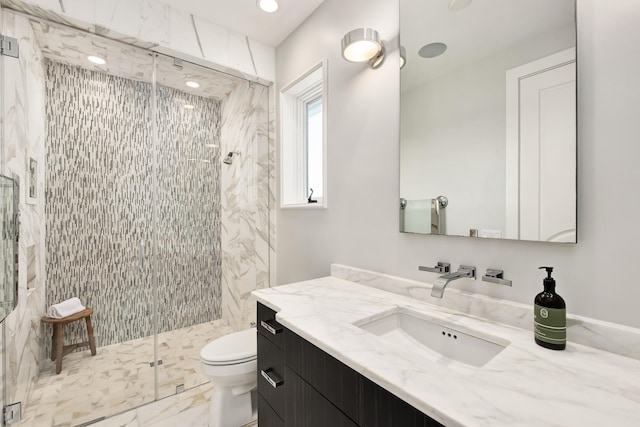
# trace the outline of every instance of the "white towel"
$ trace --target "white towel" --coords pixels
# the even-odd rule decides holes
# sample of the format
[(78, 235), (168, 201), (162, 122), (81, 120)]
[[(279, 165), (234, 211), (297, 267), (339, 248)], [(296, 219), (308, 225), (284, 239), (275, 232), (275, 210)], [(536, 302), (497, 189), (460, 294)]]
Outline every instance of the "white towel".
[(51, 318), (56, 318), (58, 319), (70, 316), (86, 309), (87, 308), (83, 306), (79, 298), (75, 297), (53, 305), (47, 310), (47, 316)]

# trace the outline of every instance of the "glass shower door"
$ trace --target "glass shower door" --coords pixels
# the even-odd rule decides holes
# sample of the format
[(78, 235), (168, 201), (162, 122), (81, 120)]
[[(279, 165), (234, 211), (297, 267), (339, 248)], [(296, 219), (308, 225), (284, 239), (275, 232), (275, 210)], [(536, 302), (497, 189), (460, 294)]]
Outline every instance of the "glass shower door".
[[(5, 124), (4, 103), (5, 94), (4, 93), (4, 78), (5, 74), (4, 67), (4, 57), (0, 55), (0, 83), (0, 161), (2, 164), (2, 169), (4, 173), (4, 149), (5, 145), (4, 140), (4, 128)], [(5, 392), (6, 388), (5, 384), (6, 380), (5, 355), (5, 345), (4, 320), (0, 325), (0, 407), (5, 408)], [(4, 29), (4, 10), (1, 4), (0, 6), (0, 34), (2, 34)]]
[(231, 80), (202, 67), (158, 54), (156, 58), (156, 87), (155, 92), (157, 145), (156, 156), (157, 198), (155, 206), (156, 222), (154, 244), (155, 261), (157, 266), (158, 306), (158, 357), (164, 362), (158, 369), (158, 399), (201, 384), (207, 381), (200, 369), (199, 352), (206, 343), (217, 336), (230, 332), (221, 322), (220, 189), (220, 158), (221, 94), (220, 88), (228, 90)]
[[(94, 311), (92, 318), (98, 354), (92, 357), (86, 350), (64, 356), (61, 374), (57, 375), (47, 367), (40, 375), (39, 386), (47, 402), (59, 402), (55, 409), (54, 422), (63, 426), (71, 415), (73, 426), (113, 415), (153, 401), (156, 397), (154, 388), (156, 360), (154, 356), (154, 285), (152, 272), (153, 204), (154, 169), (152, 81), (153, 63), (148, 51), (52, 23), (39, 24), (31, 20), (37, 40), (42, 40), (42, 54), (49, 59), (45, 64), (47, 130), (46, 135), (46, 199), (44, 217), (46, 221), (46, 306), (75, 296)], [(85, 341), (86, 329), (81, 321), (65, 326), (66, 343)], [(107, 62), (100, 64), (89, 62), (87, 55), (98, 56)], [(45, 330), (45, 344), (50, 347), (50, 330)]]
[(209, 380), (201, 372), (199, 353), (206, 344), (223, 335), (249, 327), (255, 319), (255, 301), (249, 296), (252, 290), (268, 286), (270, 249), (269, 214), (270, 199), (269, 184), (270, 160), (268, 130), (268, 88), (259, 84), (159, 54), (156, 59), (156, 77), (157, 195), (154, 238), (157, 267), (158, 299), (158, 356), (164, 363), (158, 369), (158, 398), (205, 383)]

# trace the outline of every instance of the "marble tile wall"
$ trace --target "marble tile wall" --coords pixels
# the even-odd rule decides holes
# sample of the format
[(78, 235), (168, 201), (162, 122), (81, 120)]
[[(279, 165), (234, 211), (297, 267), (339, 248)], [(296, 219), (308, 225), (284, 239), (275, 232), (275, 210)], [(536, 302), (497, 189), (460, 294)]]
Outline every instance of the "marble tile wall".
[(239, 152), (231, 165), (223, 164), (221, 177), (222, 193), (222, 262), (223, 316), (236, 330), (248, 328), (251, 322), (255, 321), (255, 299), (250, 295), (253, 290), (269, 287), (271, 262), (274, 251), (274, 228), (272, 211), (274, 204), (273, 184), (274, 180), (274, 139), (270, 131), (273, 127), (273, 117), (270, 113), (269, 88), (244, 81), (239, 83), (223, 103), (223, 116), (221, 138), (221, 151), (223, 155), (229, 152)]
[[(157, 198), (153, 196), (154, 179), (153, 114), (150, 84), (48, 61), (47, 72), (47, 187), (46, 194), (47, 240), (47, 306), (75, 296), (94, 309), (93, 321), (98, 347), (153, 335), (154, 299), (156, 295), (150, 254), (155, 253), (158, 267), (158, 331), (163, 332), (221, 318), (220, 261), (220, 209), (219, 150), (208, 147), (219, 145), (221, 113), (220, 102), (161, 86), (157, 92)], [(83, 324), (78, 322), (64, 329), (67, 342), (83, 341), (86, 334)], [(140, 270), (139, 243), (144, 242), (147, 264)], [(157, 228), (153, 222), (154, 210), (157, 214)]]
[(228, 73), (264, 83), (275, 81), (275, 49), (186, 12), (182, 12), (156, 1), (146, 0), (0, 0), (3, 5), (54, 21), (63, 23), (172, 56), (177, 56)]
[[(44, 178), (45, 152), (44, 148), (45, 128), (44, 101), (44, 60), (35, 42), (34, 35), (27, 19), (3, 9), (2, 14), (2, 33), (20, 39), (20, 59), (2, 57), (3, 65), (1, 78), (3, 87), (2, 136), (2, 173), (7, 176), (18, 176), (20, 183), (20, 207), (19, 273), (18, 305), (2, 324), (4, 336), (4, 377), (6, 404), (21, 401), (25, 405), (37, 379), (39, 367), (42, 357), (43, 331), (39, 321), (45, 306), (45, 267)], [(27, 198), (27, 178), (28, 162), (31, 157), (37, 161), (37, 198)]]

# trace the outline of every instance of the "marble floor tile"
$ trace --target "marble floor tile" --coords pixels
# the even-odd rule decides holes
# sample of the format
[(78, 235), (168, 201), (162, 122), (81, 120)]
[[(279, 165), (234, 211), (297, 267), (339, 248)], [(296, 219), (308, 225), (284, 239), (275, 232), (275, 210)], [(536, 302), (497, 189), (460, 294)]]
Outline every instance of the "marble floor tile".
[[(199, 351), (211, 340), (234, 331), (224, 321), (216, 321), (164, 333), (158, 336), (158, 359), (163, 361), (156, 374), (150, 364), (154, 359), (154, 337), (97, 348), (97, 355), (92, 357), (88, 350), (74, 353), (64, 357), (61, 374), (55, 375), (55, 362), (48, 361), (41, 373), (19, 427), (78, 426), (106, 418), (103, 425), (141, 426), (164, 425), (170, 415), (188, 412), (190, 417), (197, 417), (203, 413), (206, 426), (206, 410), (211, 391), (208, 380), (200, 371)], [(178, 401), (172, 404), (161, 414), (159, 407), (169, 397)], [(158, 390), (157, 401), (154, 387), (156, 375), (158, 379)], [(176, 394), (178, 386), (184, 386), (185, 392)]]
[[(96, 423), (90, 425), (92, 427), (207, 427), (207, 420), (209, 405), (213, 387), (211, 383), (206, 383), (180, 394), (169, 397)], [(254, 421), (241, 427), (258, 427), (258, 422)]]

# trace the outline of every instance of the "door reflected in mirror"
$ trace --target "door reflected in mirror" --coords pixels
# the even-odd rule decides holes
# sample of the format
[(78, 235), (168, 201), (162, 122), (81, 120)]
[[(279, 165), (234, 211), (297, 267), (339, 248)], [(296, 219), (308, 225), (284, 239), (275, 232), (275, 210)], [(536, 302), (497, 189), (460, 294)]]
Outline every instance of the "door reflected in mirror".
[[(458, 8), (458, 2), (435, 0), (420, 2), (400, 0), (400, 43), (406, 56), (401, 72), (400, 202), (400, 227), (402, 232), (556, 242), (576, 242), (576, 39), (575, 0), (473, 0), (464, 8)], [(445, 207), (436, 201), (443, 196), (449, 201)]]

